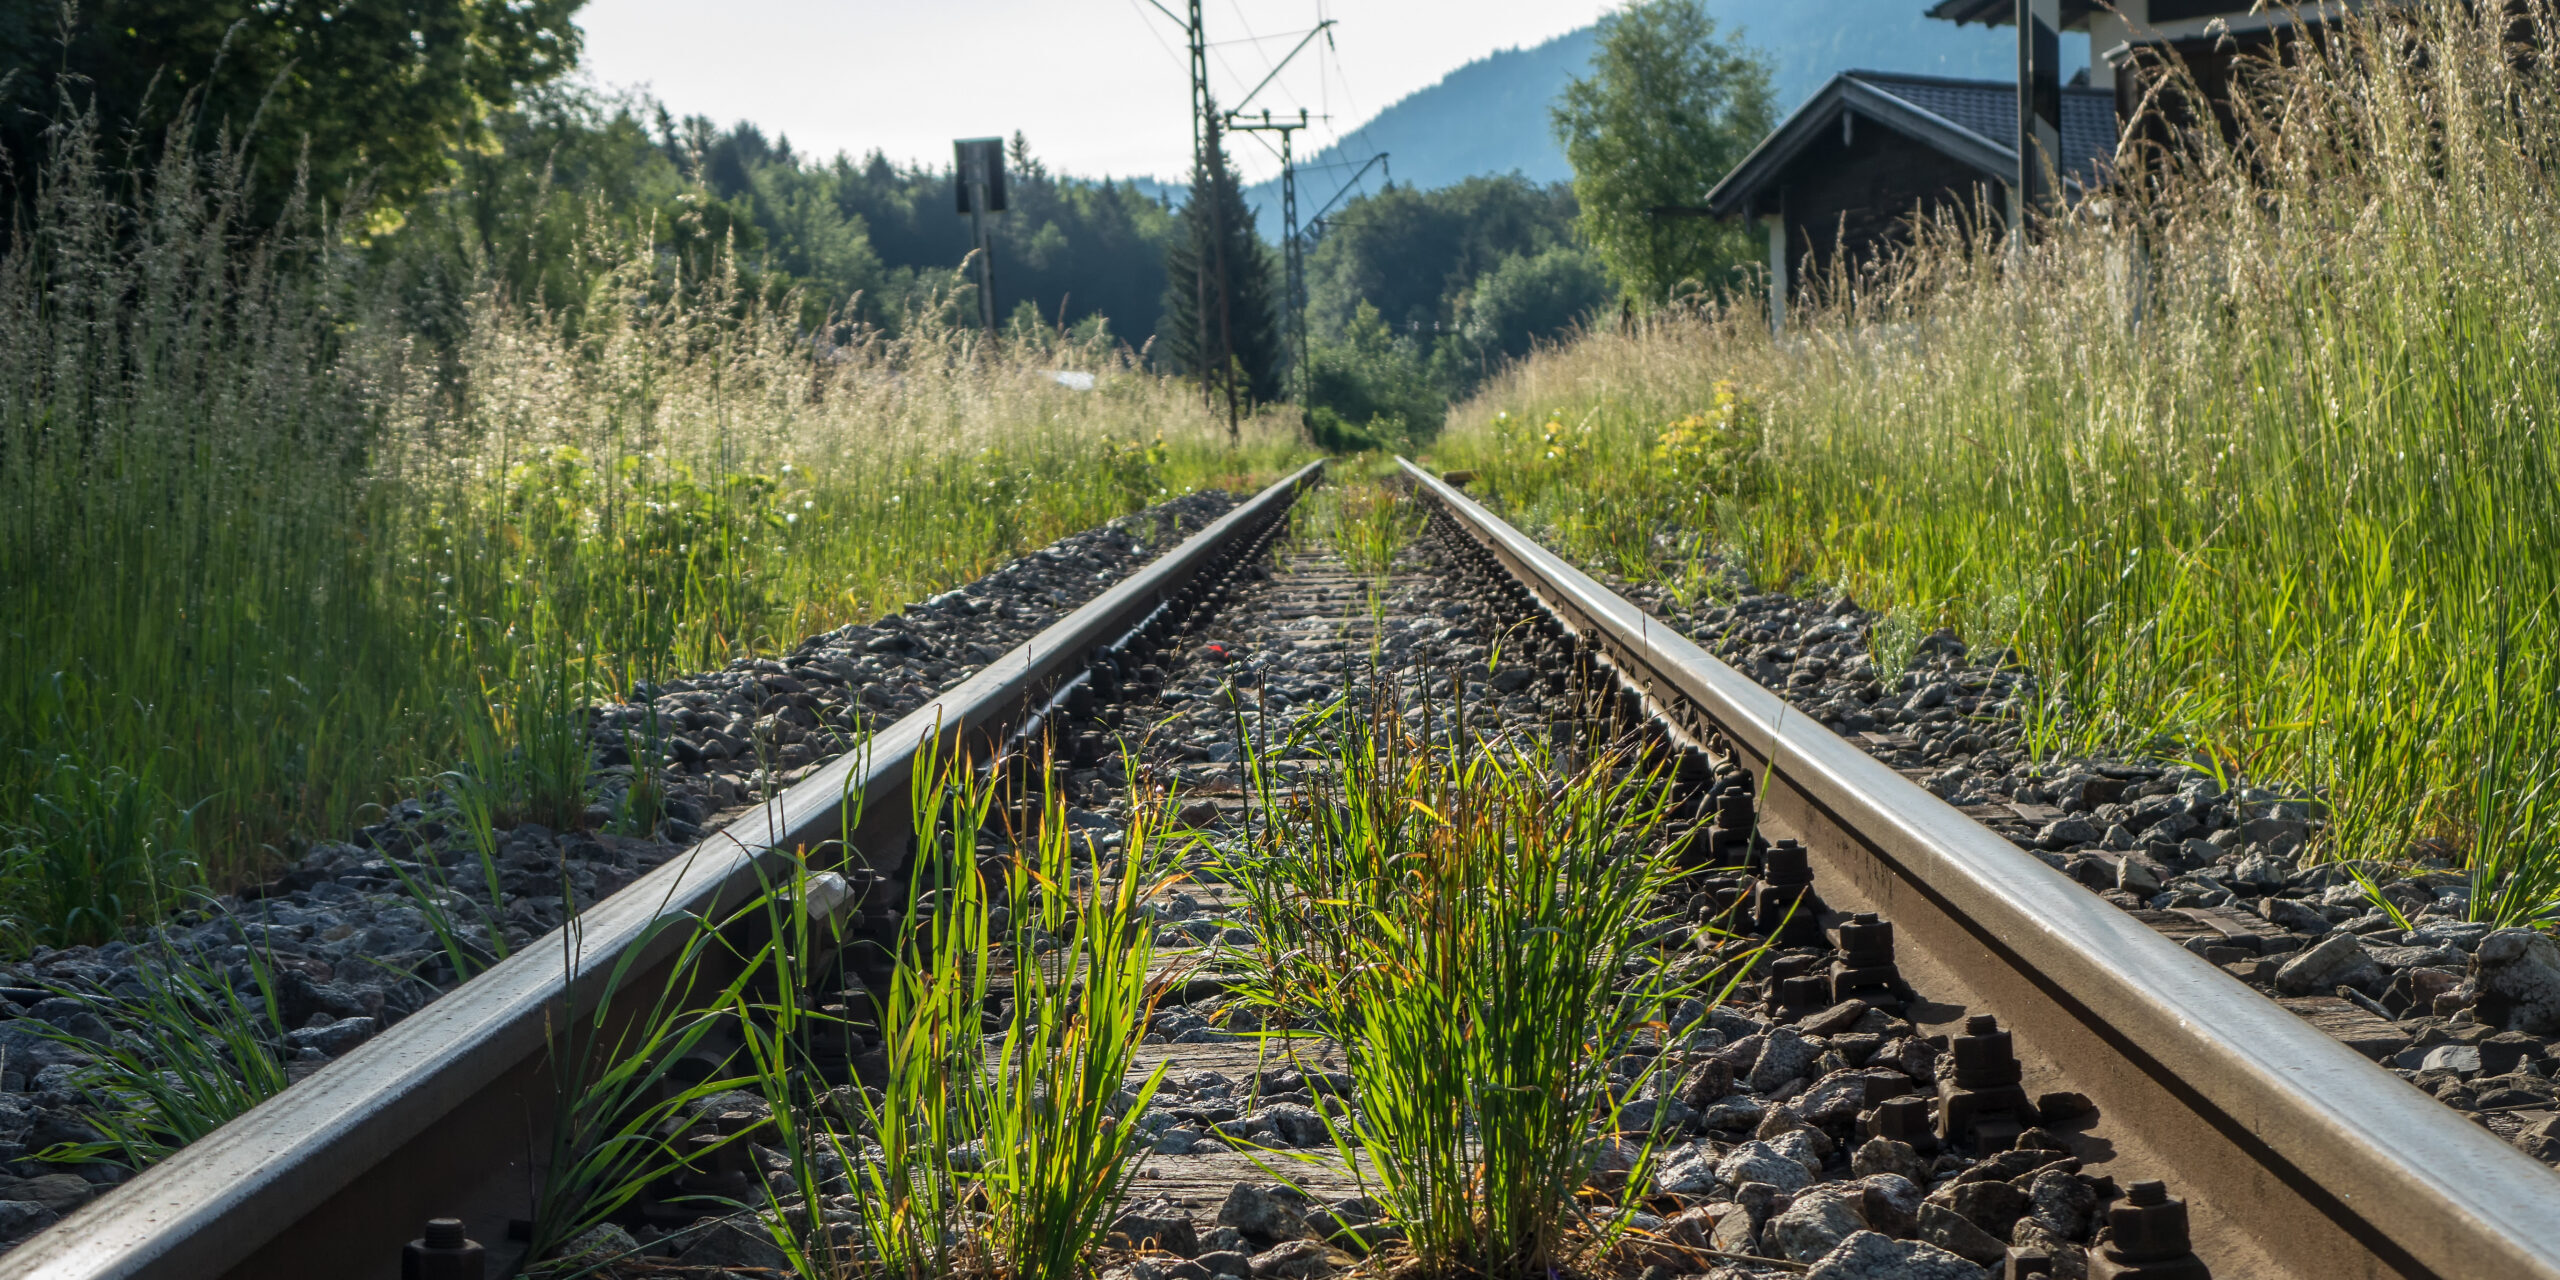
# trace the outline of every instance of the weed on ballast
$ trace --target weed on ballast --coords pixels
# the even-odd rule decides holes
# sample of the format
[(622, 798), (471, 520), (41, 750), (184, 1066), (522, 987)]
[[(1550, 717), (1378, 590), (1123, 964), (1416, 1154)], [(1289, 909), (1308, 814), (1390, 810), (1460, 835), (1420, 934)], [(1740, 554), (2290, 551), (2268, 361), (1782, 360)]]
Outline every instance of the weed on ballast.
[[(1009, 782), (927, 743), (911, 777), (915, 843), (894, 928), (882, 941), (844, 931), (856, 890), (842, 877), (792, 860), (751, 900), (698, 929), (679, 956), (680, 969), (736, 975), (717, 988), (677, 989), (617, 1044), (580, 1060), (598, 1064), (563, 1085), (563, 1113), (536, 1251), (554, 1277), (591, 1273), (642, 1252), (614, 1223), (667, 1225), (646, 1248), (657, 1257), (715, 1239), (791, 1276), (1066, 1280), (1083, 1274), (1148, 1145), (1139, 1122), (1163, 1070), (1132, 1080), (1135, 1052), (1156, 999), (1152, 926), (1139, 904), (1164, 886), (1176, 853), (1163, 803), (1139, 809), (1108, 856), (1074, 838), (1063, 797), (1045, 788), (1035, 805), (999, 805)], [(731, 1110), (697, 1115), (714, 1095)], [(574, 1039), (555, 1043), (555, 1054), (580, 1051)]]
[[(747, 1058), (776, 1119), (778, 1145), (791, 1154), (793, 1188), (823, 1187), (838, 1210), (818, 1218), (776, 1190), (762, 1215), (776, 1247), (799, 1275), (981, 1276), (1066, 1279), (1081, 1274), (1134, 1176), (1146, 1134), (1137, 1126), (1163, 1070), (1130, 1081), (1135, 1052), (1154, 1004), (1152, 927), (1138, 905), (1163, 883), (1170, 850), (1158, 834), (1171, 824), (1160, 806), (1135, 813), (1109, 868), (1072, 838), (1063, 797), (1044, 787), (1026, 847), (981, 839), (998, 821), (999, 783), (954, 758), (935, 768), (929, 751), (915, 773), (915, 856), (885, 988), (868, 996), (881, 1059), (878, 1081), (833, 1091), (808, 1057), (811, 1044), (844, 1031), (785, 998), (746, 1009)], [(775, 994), (811, 991), (810, 945), (799, 918), (776, 918), (772, 942), (756, 958)], [(1001, 1013), (987, 1012), (1002, 983)]]
[(1672, 809), (1669, 779), (1634, 748), (1597, 747), (1576, 767), (1539, 746), (1504, 739), (1470, 742), (1464, 751), (1409, 729), (1387, 694), (1378, 704), (1314, 721), (1323, 762), (1270, 810), (1262, 838), (1228, 855), (1218, 870), (1254, 908), (1256, 973), (1243, 994), (1286, 1024), (1340, 1041), (1357, 1108), (1326, 1113), (1335, 1144), (1397, 1231), (1419, 1274), (1524, 1277), (1546, 1274), (1612, 1247), (1623, 1219), (1607, 1210), (1611, 1186), (1642, 1185), (1660, 1138), (1653, 1118), (1622, 1126), (1623, 1109), (1660, 1088), (1670, 1011), (1700, 995), (1720, 1000), (1749, 964), (1683, 965), (1661, 940), (1685, 937), (1668, 905), (1683, 873), (1665, 828)]
[(236, 965), (206, 955), (163, 948), (134, 969), (133, 988), (112, 999), (70, 990), (56, 991), (88, 1006), (91, 1017), (62, 1030), (27, 1020), (35, 1032), (92, 1058), (72, 1079), (88, 1106), (87, 1122), (102, 1135), (97, 1140), (59, 1145), (34, 1154), (36, 1160), (57, 1163), (107, 1161), (138, 1172), (283, 1091), (291, 1079), (286, 1065), (290, 1055), (273, 970), (254, 949)]
[[(678, 935), (665, 979), (638, 1013), (618, 1018), (611, 1001), (546, 1023), (546, 1045), (556, 1096), (526, 1257), (536, 1263), (535, 1275), (582, 1275), (626, 1252), (602, 1242), (616, 1237), (604, 1229), (655, 1187), (687, 1169), (704, 1153), (684, 1141), (693, 1135), (684, 1121), (696, 1103), (743, 1085), (714, 1038), (743, 997), (745, 976), (719, 977), (723, 943), (719, 919), (688, 919), (662, 910), (650, 929)], [(645, 938), (623, 948), (605, 979), (609, 991), (637, 982), (639, 964), (657, 950)], [(575, 990), (582, 967), (582, 919), (573, 913), (559, 933), (564, 980)]]
[[(456, 891), (440, 861), (428, 857), (413, 872), (396, 857), (385, 861), (435, 936), (455, 979), (464, 980), (511, 953), (500, 912), (507, 900), (499, 850), (499, 830), (530, 820), (571, 830), (583, 821), (590, 782), (587, 736), (588, 709), (598, 692), (565, 642), (557, 636), (540, 636), (515, 651), (512, 670), (484, 679), (478, 698), (454, 697), (455, 719), (461, 730), (462, 762), (432, 780), (466, 841), (482, 900)], [(625, 802), (654, 808), (660, 775), (654, 759), (636, 755), (633, 782)], [(564, 894), (563, 917), (575, 916), (579, 904)]]
[(474, 847), (490, 898), (486, 903), (455, 889), (442, 863), (430, 857), (412, 867), (396, 857), (383, 859), (434, 939), (453, 983), (465, 981), (510, 954), (504, 922), (494, 906), (505, 901), (492, 845), (475, 840)]
[(1164, 835), (1172, 825), (1169, 797), (1137, 800), (1110, 870), (1099, 856), (1081, 888), (1064, 797), (1045, 787), (1032, 855), (1014, 854), (1005, 866), (1014, 1003), (988, 1079), (991, 1095), (982, 1178), (995, 1220), (993, 1251), (1003, 1275), (1063, 1279), (1080, 1275), (1137, 1173), (1136, 1156), (1149, 1147), (1138, 1122), (1161, 1084), (1166, 1063), (1133, 1080), (1136, 1051), (1162, 991), (1152, 971), (1155, 926), (1140, 904), (1171, 886), (1181, 846)]
[(1423, 530), (1425, 514), (1397, 485), (1375, 480), (1356, 479), (1325, 487), (1315, 495), (1309, 517), (1310, 532), (1334, 548), (1355, 570), (1381, 580), (1390, 573), (1397, 554)]

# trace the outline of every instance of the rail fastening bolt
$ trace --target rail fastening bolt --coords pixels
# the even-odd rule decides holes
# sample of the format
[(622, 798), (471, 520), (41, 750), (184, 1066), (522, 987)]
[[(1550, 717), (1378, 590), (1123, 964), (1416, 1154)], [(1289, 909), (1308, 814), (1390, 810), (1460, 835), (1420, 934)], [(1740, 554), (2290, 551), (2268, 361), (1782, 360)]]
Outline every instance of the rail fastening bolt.
[(1872, 1004), (1885, 999), (1902, 981), (1895, 961), (1893, 925), (1874, 913), (1858, 913), (1840, 926), (1838, 935), (1840, 955), (1831, 972), (1833, 1002), (1845, 1001), (1855, 995), (1868, 995)]
[(2006, 1252), (2000, 1280), (2029, 1280), (2033, 1277), (2051, 1277), (2054, 1273), (2052, 1256), (2042, 1250), (2013, 1247)]
[(1809, 945), (1822, 941), (1818, 917), (1823, 906), (1812, 890), (1813, 878), (1806, 849), (1798, 842), (1789, 838), (1770, 846), (1760, 881), (1753, 894), (1754, 927), (1785, 945)]
[(1869, 1122), (1868, 1135), (1905, 1143), (1920, 1155), (1934, 1155), (1939, 1144), (1933, 1125), (1930, 1101), (1914, 1094), (1887, 1099), (1878, 1104)]
[(2025, 1124), (2033, 1122), (2033, 1109), (2020, 1086), (2022, 1067), (2016, 1059), (2010, 1033), (2000, 1028), (1994, 1016), (1978, 1014), (1968, 1017), (1963, 1034), (1951, 1038), (1954, 1072), (1941, 1081), (1939, 1137), (1946, 1142), (1972, 1141), (1979, 1156), (2007, 1150)]
[(2131, 1183), (2124, 1201), (2107, 1209), (2109, 1242), (2091, 1259), (2090, 1280), (2209, 1280), (2209, 1268), (2191, 1252), (2191, 1240), (2186, 1203), (2168, 1195), (2165, 1183), (2156, 1180)]
[(485, 1251), (479, 1243), (468, 1239), (462, 1221), (455, 1218), (434, 1218), (426, 1221), (421, 1238), (410, 1241), (402, 1249), (402, 1280), (486, 1280)]

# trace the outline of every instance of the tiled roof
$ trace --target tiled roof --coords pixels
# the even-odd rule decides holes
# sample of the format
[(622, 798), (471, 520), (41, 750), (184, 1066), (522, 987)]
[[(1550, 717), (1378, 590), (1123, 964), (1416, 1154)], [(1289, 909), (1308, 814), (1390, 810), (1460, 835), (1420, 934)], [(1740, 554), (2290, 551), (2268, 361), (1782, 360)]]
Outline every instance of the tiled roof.
[[(1966, 80), (1861, 70), (1843, 74), (1967, 129), (2014, 154), (2018, 114), (2018, 91), (2014, 82)], [(2107, 90), (2073, 86), (2062, 90), (2061, 148), (2064, 171), (2088, 181), (2097, 163), (2112, 156), (2117, 142), (2113, 95)]]
[[(1706, 205), (1721, 217), (1743, 211), (1800, 156), (1835, 131), (1843, 112), (1853, 112), (1937, 150), (1995, 181), (2010, 181), (2016, 171), (2017, 91), (2014, 82), (1971, 80), (1870, 71), (1849, 71), (1838, 74), (1766, 137), (1708, 195)], [(2111, 91), (2066, 85), (2062, 90), (2061, 166), (2068, 178), (2090, 184), (2114, 150), (2117, 132)]]

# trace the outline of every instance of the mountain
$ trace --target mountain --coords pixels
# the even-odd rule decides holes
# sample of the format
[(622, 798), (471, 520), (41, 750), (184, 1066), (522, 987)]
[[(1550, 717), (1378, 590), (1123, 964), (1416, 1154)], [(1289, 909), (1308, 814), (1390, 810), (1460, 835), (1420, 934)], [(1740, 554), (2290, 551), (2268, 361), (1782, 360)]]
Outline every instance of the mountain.
[[(1389, 105), (1339, 143), (1300, 163), (1300, 206), (1309, 215), (1364, 163), (1381, 150), (1389, 154), (1386, 166), (1396, 182), (1426, 189), (1449, 185), (1472, 175), (1518, 171), (1538, 182), (1570, 179), (1570, 169), (1548, 126), (1549, 104), (1570, 78), (1582, 73), (1594, 48), (1596, 28), (1585, 27), (1531, 48), (1500, 51), (1462, 66), (1435, 84)], [(1257, 185), (1249, 196), (1268, 188), (1276, 201), (1277, 181)], [(1373, 170), (1367, 180), (1373, 190), (1380, 176)]]
[[(1584, 73), (1597, 30), (1587, 26), (1531, 48), (1505, 50), (1466, 64), (1432, 85), (1391, 104), (1333, 146), (1300, 161), (1299, 204), (1302, 219), (1310, 218), (1369, 157), (1383, 150), (1394, 181), (1428, 189), (1475, 175), (1519, 172), (1537, 182), (1570, 180), (1571, 171), (1549, 125), (1549, 105), (1568, 80)], [(1864, 69), (2014, 81), (2017, 37), (2012, 29), (1957, 25), (1924, 17), (1924, 0), (1710, 0), (1709, 9), (1726, 30), (1736, 30), (1771, 61), (1775, 94), (1781, 118), (1842, 70)], [(1277, 178), (1246, 189), (1267, 237), (1277, 240), (1281, 231)], [(2087, 58), (2087, 36), (2065, 34), (2065, 65)], [(1381, 179), (1373, 169), (1361, 189), (1375, 190)]]

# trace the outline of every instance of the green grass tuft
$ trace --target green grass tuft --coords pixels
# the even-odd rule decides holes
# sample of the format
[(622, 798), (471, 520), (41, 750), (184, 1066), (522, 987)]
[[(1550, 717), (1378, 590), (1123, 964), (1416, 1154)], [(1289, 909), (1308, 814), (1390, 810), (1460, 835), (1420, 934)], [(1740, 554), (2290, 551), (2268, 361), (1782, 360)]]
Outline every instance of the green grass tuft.
[[(1662, 830), (1671, 809), (1668, 779), (1636, 757), (1604, 749), (1576, 768), (1539, 749), (1499, 740), (1456, 752), (1410, 735), (1395, 706), (1337, 709), (1314, 723), (1326, 762), (1275, 808), (1260, 839), (1219, 868), (1254, 909), (1257, 977), (1246, 994), (1293, 1024), (1339, 1038), (1359, 1104), (1351, 1119), (1327, 1115), (1337, 1142), (1400, 1233), (1420, 1274), (1532, 1277), (1573, 1265), (1576, 1251), (1606, 1250), (1619, 1231), (1611, 1217), (1589, 1212), (1606, 1192), (1601, 1162), (1624, 1105), (1657, 1084), (1666, 1015), (1677, 1002), (1708, 991), (1655, 947), (1672, 922), (1662, 913), (1681, 872)], [(1632, 1182), (1640, 1186), (1660, 1135), (1638, 1125)]]

